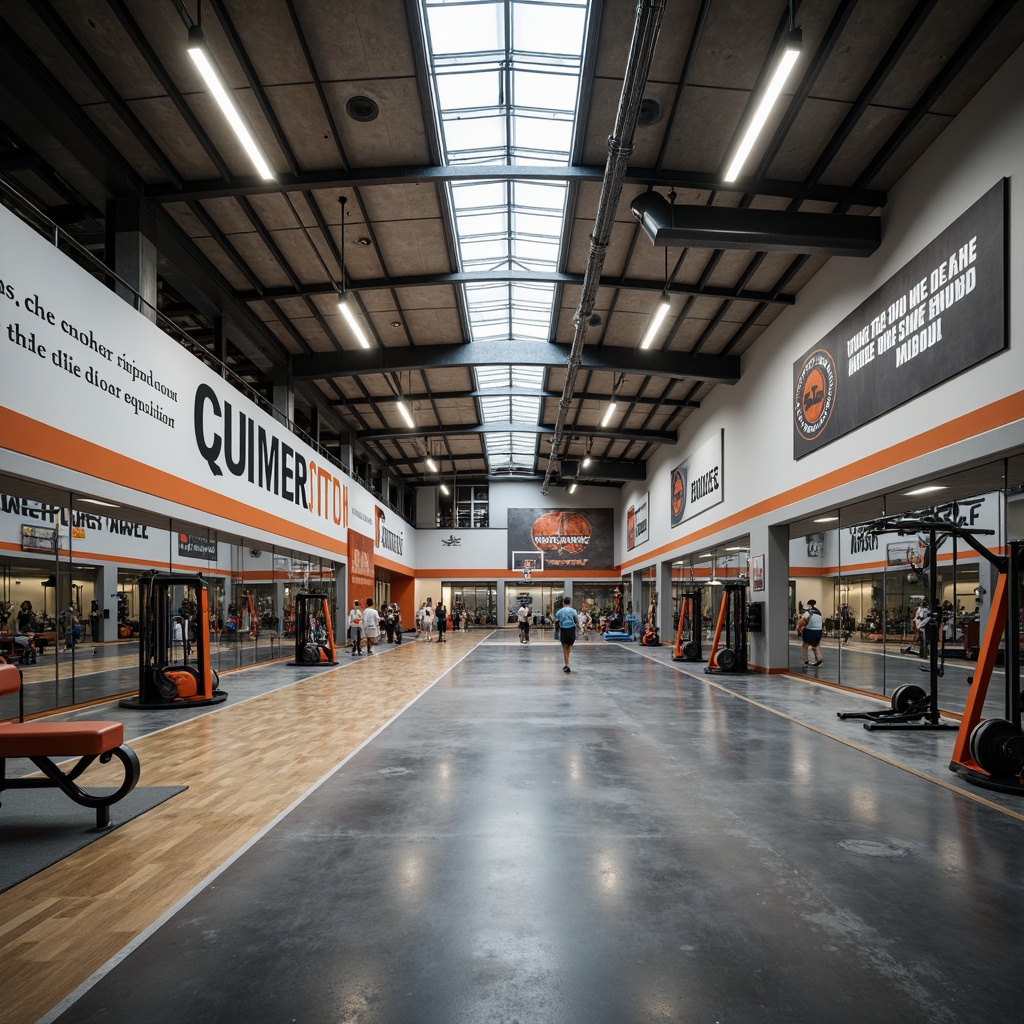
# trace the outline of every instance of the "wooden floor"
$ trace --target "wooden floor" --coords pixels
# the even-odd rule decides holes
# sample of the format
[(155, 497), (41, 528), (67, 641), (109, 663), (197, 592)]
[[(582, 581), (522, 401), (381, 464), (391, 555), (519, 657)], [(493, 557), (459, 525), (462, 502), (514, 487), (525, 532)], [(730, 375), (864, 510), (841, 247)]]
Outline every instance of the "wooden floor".
[(142, 764), (141, 786), (188, 785), (188, 790), (0, 895), (0, 1021), (4, 1024), (29, 1024), (40, 1018), (241, 848), (487, 635), (486, 631), (450, 634), (446, 645), (411, 642), (354, 660), (342, 651), (339, 666), (315, 678), (280, 688), (238, 705), (225, 708), (132, 742)]

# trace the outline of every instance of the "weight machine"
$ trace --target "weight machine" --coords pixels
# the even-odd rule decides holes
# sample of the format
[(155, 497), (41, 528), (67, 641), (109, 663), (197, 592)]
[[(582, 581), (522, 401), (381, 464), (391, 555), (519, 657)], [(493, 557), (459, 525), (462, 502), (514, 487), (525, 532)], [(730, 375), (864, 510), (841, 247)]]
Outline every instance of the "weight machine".
[(300, 593), (295, 595), (295, 650), (294, 661), (287, 663), (294, 666), (307, 666), (313, 664), (336, 665), (336, 649), (327, 595), (320, 593)]
[(747, 604), (746, 600), (747, 582), (732, 582), (723, 584), (723, 592), (710, 655), (705, 669), (706, 673), (721, 672), (736, 673), (748, 671), (747, 618)]
[(673, 661), (703, 661), (702, 644), (703, 625), (702, 618), (702, 593), (700, 587), (682, 593), (682, 601), (673, 650)]
[(938, 707), (938, 680), (943, 673), (939, 647), (942, 614), (938, 597), (937, 560), (940, 534), (961, 537), (982, 556), (991, 560), (994, 556), (973, 538), (993, 534), (992, 530), (967, 530), (962, 525), (933, 515), (932, 518), (899, 516), (882, 518), (871, 523), (868, 531), (874, 534), (895, 533), (901, 536), (924, 533), (929, 536), (923, 566), (928, 582), (928, 601), (931, 617), (928, 631), (929, 665), (922, 670), (929, 672), (930, 685), (927, 690), (916, 684), (905, 684), (896, 688), (890, 696), (890, 709), (871, 712), (837, 712), (839, 719), (864, 719), (864, 729), (943, 730), (958, 729), (957, 723), (943, 721)]
[[(119, 700), (119, 706), (132, 709), (157, 710), (218, 704), (226, 700), (228, 693), (219, 689), (219, 679), (211, 664), (209, 642), (209, 617), (208, 584), (201, 574), (178, 574), (153, 571), (139, 578), (139, 692), (137, 696)], [(179, 606), (174, 608), (175, 588), (184, 588), (184, 595)], [(175, 619), (180, 621), (180, 637), (175, 637)], [(193, 625), (195, 630), (194, 649), (192, 638)]]
[[(1021, 541), (1009, 543), (1007, 556), (996, 556), (972, 544), (978, 552), (997, 568), (998, 575), (985, 634), (980, 647), (977, 665), (949, 768), (971, 783), (1000, 791), (1024, 794), (1024, 735), (1021, 718), (1022, 701), (1020, 668), (1021, 648)], [(996, 718), (981, 720), (982, 709), (997, 656), (1001, 633), (1005, 638), (1005, 719)]]

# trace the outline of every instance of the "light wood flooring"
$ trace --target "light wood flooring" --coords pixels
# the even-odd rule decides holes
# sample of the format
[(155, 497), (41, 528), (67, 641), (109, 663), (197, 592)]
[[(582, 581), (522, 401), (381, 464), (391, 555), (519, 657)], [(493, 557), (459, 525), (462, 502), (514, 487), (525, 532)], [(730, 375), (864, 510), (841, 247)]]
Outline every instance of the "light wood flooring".
[(188, 790), (0, 895), (0, 1024), (30, 1024), (41, 1017), (248, 842), (486, 636), (488, 631), (450, 634), (446, 645), (412, 641), (357, 660), (340, 651), (339, 666), (317, 677), (290, 685), (131, 742), (142, 763), (141, 786), (188, 785)]

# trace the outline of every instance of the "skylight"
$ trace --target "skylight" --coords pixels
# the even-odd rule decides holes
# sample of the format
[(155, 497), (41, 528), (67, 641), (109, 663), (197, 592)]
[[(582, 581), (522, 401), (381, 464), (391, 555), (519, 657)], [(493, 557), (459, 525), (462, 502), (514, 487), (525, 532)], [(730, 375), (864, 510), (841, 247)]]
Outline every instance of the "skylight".
[[(419, 0), (445, 163), (451, 164), (569, 165), (589, 0)], [(463, 286), (472, 340), (546, 341), (551, 333), (555, 285), (514, 279), (516, 273), (552, 273), (558, 269), (567, 193), (567, 183), (511, 179), (503, 181), (469, 181), (450, 184), (447, 190), (455, 226), (459, 270), (493, 276)], [(479, 399), (484, 423), (522, 423), (530, 432), (486, 434), (490, 472), (535, 467), (541, 397), (513, 396)], [(498, 387), (542, 387), (543, 369), (537, 370), (529, 385), (512, 384), (510, 376)], [(484, 367), (477, 370), (479, 389), (486, 388)]]

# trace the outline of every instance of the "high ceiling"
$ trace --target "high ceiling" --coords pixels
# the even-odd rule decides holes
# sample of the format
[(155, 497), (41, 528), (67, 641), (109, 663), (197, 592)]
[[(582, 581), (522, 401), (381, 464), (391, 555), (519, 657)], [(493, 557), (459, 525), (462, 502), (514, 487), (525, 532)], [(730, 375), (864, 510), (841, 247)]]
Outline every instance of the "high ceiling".
[[(157, 306), (201, 351), (219, 359), (268, 400), (294, 386), (294, 422), (336, 453), (344, 445), (407, 485), (517, 477), (564, 484), (576, 478), (611, 483), (642, 476), (645, 463), (712, 391), (739, 379), (743, 354), (834, 253), (869, 254), (888, 190), (1024, 39), (1024, 5), (1010, 0), (796, 0), (674, 0), (670, 3), (502, 0), (214, 0), (165, 0), (6, 0), (0, 8), (0, 177), (108, 265), (119, 265), (118, 239), (140, 228), (159, 250)], [(737, 181), (725, 184), (725, 169), (792, 18), (803, 39), (794, 73)], [(260, 178), (187, 54), (190, 27), (199, 18), (206, 45), (242, 109), (274, 178)], [(338, 308), (342, 286), (370, 345), (363, 348)], [(670, 309), (647, 350), (639, 345), (665, 292)], [(397, 404), (401, 397), (413, 415), (410, 429)], [(641, 195), (644, 223), (630, 210)]]

